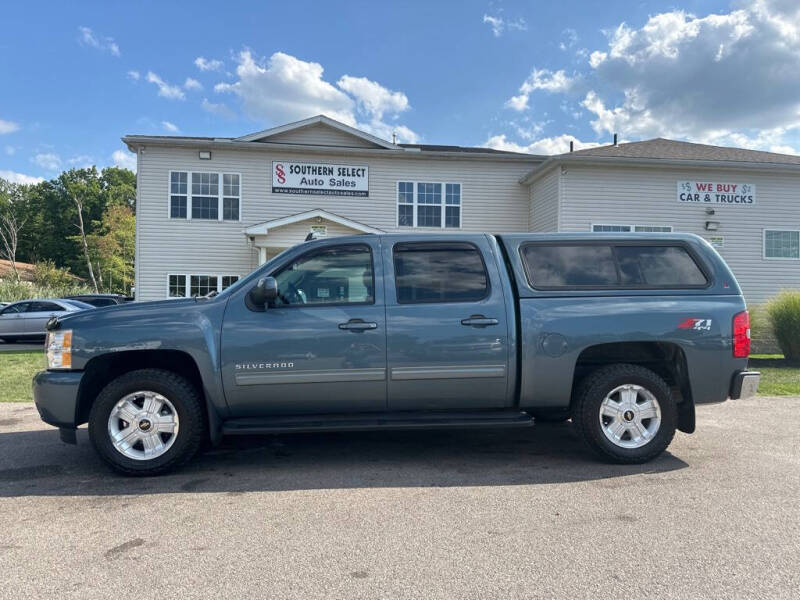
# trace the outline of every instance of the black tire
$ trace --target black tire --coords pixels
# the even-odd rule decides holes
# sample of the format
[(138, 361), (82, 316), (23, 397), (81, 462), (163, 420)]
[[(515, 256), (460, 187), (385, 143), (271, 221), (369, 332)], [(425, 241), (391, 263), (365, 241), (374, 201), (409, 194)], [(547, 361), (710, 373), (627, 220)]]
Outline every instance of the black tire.
[[(157, 369), (142, 369), (126, 373), (111, 381), (100, 393), (91, 408), (89, 419), (89, 435), (94, 448), (105, 462), (117, 472), (131, 476), (145, 476), (161, 474), (176, 468), (194, 456), (200, 447), (206, 431), (203, 403), (196, 389), (188, 380), (174, 372)], [(109, 434), (108, 424), (112, 409), (123, 397), (138, 391), (153, 391), (167, 398), (174, 406), (178, 419), (178, 432), (173, 443), (166, 452), (152, 459), (138, 460), (124, 455), (114, 447)]]
[[(677, 407), (668, 385), (659, 375), (648, 369), (637, 365), (625, 364), (616, 364), (600, 368), (588, 375), (579, 385), (575, 396), (572, 420), (582, 438), (589, 448), (606, 461), (621, 464), (634, 464), (647, 462), (659, 456), (671, 443), (677, 426), (678, 416)], [(606, 396), (616, 388), (628, 384), (632, 384), (643, 387), (655, 397), (659, 405), (661, 416), (661, 423), (655, 435), (645, 444), (637, 448), (625, 448), (612, 442), (604, 433), (600, 415), (601, 406)]]

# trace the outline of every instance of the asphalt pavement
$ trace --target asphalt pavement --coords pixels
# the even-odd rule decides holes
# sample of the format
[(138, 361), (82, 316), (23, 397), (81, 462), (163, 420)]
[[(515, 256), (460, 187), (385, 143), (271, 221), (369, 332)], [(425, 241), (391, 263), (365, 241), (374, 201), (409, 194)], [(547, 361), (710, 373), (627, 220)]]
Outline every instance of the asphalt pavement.
[(539, 425), (523, 430), (314, 434), (229, 439), (173, 475), (134, 480), (111, 474), (95, 456), (82, 429), (77, 448), (60, 444), (56, 431), (42, 424), (31, 404), (0, 404), (0, 598), (392, 598), (449, 599), (524, 598), (795, 599), (800, 585), (800, 398), (760, 398), (699, 408), (695, 435), (677, 434), (668, 454), (645, 466), (615, 466), (601, 463), (585, 452), (570, 425)]

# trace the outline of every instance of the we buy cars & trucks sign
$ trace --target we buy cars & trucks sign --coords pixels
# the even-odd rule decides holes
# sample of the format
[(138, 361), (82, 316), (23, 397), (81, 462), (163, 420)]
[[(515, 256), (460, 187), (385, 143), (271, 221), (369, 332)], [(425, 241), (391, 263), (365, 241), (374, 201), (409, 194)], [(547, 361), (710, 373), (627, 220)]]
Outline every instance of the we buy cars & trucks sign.
[(748, 183), (716, 182), (700, 181), (677, 181), (677, 200), (682, 203), (709, 204), (719, 205), (723, 204), (740, 205), (752, 205), (756, 203), (756, 188), (754, 184)]
[(287, 194), (348, 196), (368, 197), (368, 166), (279, 161), (273, 161), (272, 166), (272, 192)]

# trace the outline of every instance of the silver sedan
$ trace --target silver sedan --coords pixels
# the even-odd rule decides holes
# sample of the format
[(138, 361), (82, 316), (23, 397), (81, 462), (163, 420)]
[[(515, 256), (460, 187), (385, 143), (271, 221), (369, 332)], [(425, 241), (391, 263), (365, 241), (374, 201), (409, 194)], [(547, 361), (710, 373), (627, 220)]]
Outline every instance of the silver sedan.
[(11, 303), (0, 310), (0, 339), (6, 342), (12, 342), (22, 338), (43, 338), (45, 334), (45, 325), (52, 316), (61, 316), (83, 310), (94, 309), (91, 305), (75, 300), (53, 299), (36, 299)]

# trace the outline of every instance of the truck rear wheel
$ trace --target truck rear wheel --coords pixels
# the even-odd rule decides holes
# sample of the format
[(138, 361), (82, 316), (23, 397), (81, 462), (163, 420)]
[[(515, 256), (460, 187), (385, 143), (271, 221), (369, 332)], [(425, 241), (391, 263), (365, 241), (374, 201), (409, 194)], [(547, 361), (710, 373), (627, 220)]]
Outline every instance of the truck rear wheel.
[(141, 369), (124, 374), (110, 382), (101, 392), (92, 406), (89, 418), (89, 434), (96, 451), (114, 470), (127, 475), (155, 475), (171, 470), (189, 460), (200, 447), (205, 429), (201, 399), (191, 383), (176, 373), (158, 369)]
[(591, 449), (601, 457), (611, 462), (627, 464), (647, 462), (660, 455), (668, 446), (673, 439), (677, 424), (677, 407), (666, 382), (654, 372), (641, 366), (628, 364), (617, 364), (600, 368), (588, 375), (580, 385), (576, 393), (573, 420), (581, 436)]

